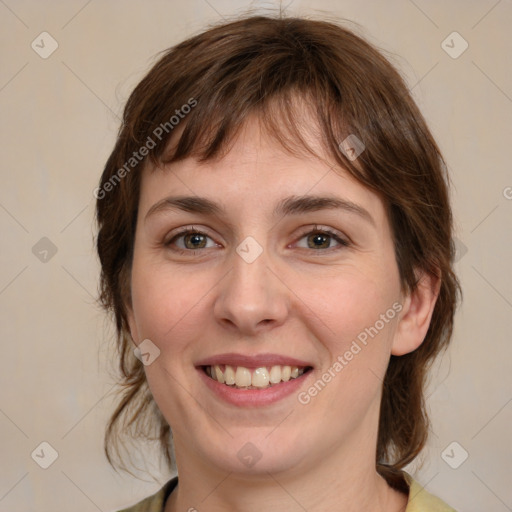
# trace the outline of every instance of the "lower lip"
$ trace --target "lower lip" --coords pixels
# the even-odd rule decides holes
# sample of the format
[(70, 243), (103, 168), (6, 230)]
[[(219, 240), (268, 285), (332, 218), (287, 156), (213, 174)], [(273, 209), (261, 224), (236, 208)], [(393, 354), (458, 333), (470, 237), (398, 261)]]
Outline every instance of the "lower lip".
[(197, 368), (198, 372), (205, 383), (218, 397), (231, 404), (238, 406), (242, 406), (253, 407), (269, 405), (274, 403), (298, 391), (312, 372), (311, 370), (298, 377), (285, 382), (262, 389), (241, 389), (223, 384), (211, 378), (204, 372), (203, 368)]

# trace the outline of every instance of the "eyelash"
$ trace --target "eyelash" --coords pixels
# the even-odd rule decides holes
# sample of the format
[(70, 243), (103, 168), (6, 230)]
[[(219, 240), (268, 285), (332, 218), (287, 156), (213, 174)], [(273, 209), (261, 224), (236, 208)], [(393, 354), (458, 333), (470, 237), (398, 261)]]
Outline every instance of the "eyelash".
[[(352, 244), (346, 239), (342, 238), (339, 234), (332, 230), (327, 228), (318, 228), (316, 225), (315, 228), (304, 232), (299, 236), (299, 240), (308, 235), (316, 234), (327, 235), (331, 237), (340, 244), (340, 248), (332, 247), (325, 249), (318, 249), (320, 250), (310, 249), (315, 252), (330, 252), (338, 249), (348, 247)], [(190, 228), (186, 228), (175, 234), (171, 239), (164, 243), (165, 247), (170, 247), (176, 240), (188, 234), (196, 234), (205, 236), (211, 239), (211, 237), (206, 233), (192, 227)], [(194, 249), (185, 249), (174, 247), (172, 250), (182, 254), (194, 255), (206, 248)]]

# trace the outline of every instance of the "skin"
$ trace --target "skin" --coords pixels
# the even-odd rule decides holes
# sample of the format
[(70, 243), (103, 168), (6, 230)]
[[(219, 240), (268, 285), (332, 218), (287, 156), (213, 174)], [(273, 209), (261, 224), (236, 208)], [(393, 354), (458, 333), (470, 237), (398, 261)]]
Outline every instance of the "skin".
[[(391, 489), (374, 468), (382, 380), (391, 354), (402, 355), (420, 346), (427, 332), (439, 284), (424, 274), (416, 291), (407, 295), (402, 293), (389, 222), (382, 199), (325, 158), (290, 154), (266, 134), (254, 117), (245, 124), (228, 153), (219, 160), (199, 164), (193, 157), (163, 168), (146, 168), (143, 174), (133, 260), (129, 320), (132, 337), (137, 344), (148, 338), (160, 349), (160, 356), (144, 369), (155, 400), (172, 429), (180, 483), (167, 502), (165, 510), (234, 511), (289, 510), (404, 511), (408, 497)], [(362, 331), (371, 326), (397, 302), (402, 308), (307, 405), (300, 404), (296, 393), (265, 407), (238, 407), (220, 400), (203, 382), (194, 366), (200, 359), (227, 352), (246, 354), (276, 353), (309, 361), (314, 368), (298, 390), (304, 392), (344, 354)], [(277, 202), (286, 196), (331, 195), (356, 203), (370, 214), (372, 221), (350, 211), (326, 210), (276, 217), (271, 214)], [(166, 197), (175, 195), (202, 196), (221, 204), (227, 213), (213, 216), (167, 209), (146, 216), (151, 207)], [(249, 235), (264, 249), (260, 256), (250, 264), (240, 257), (235, 248)], [(250, 468), (241, 463), (236, 453), (249, 441), (261, 452), (261, 459)], [(350, 245), (344, 246), (328, 235), (319, 249), (314, 244), (315, 228), (333, 230)], [(195, 243), (189, 237), (173, 238), (183, 227), (192, 227), (209, 236)], [(310, 135), (309, 141), (319, 154), (323, 151)]]

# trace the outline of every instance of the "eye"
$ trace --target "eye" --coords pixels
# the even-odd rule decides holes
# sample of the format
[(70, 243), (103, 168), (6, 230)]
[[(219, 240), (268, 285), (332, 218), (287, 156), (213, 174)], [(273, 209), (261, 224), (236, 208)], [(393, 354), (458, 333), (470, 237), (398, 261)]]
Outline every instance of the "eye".
[(346, 247), (350, 245), (349, 241), (343, 238), (338, 233), (327, 228), (318, 228), (316, 225), (315, 228), (306, 232), (301, 235), (300, 240), (306, 239), (306, 246), (303, 245), (298, 247), (317, 250), (318, 249), (334, 249), (331, 244), (334, 240), (339, 246)]
[[(164, 243), (165, 246), (170, 248), (175, 251), (184, 254), (195, 254), (196, 251), (220, 246), (208, 235), (197, 229), (191, 227), (181, 230)], [(342, 247), (346, 247), (350, 246), (350, 242), (338, 233), (328, 228), (320, 228), (316, 227), (305, 232), (300, 236), (299, 240), (305, 239), (307, 245), (296, 244), (298, 248), (312, 249), (318, 252), (319, 249), (326, 250), (336, 250)], [(332, 246), (334, 241), (339, 247)]]
[[(174, 246), (173, 249), (183, 253), (195, 251), (194, 250), (214, 247), (218, 245), (205, 233), (193, 228), (187, 228), (177, 233), (169, 240), (165, 242), (165, 246)], [(212, 240), (212, 244), (208, 245), (208, 239)]]

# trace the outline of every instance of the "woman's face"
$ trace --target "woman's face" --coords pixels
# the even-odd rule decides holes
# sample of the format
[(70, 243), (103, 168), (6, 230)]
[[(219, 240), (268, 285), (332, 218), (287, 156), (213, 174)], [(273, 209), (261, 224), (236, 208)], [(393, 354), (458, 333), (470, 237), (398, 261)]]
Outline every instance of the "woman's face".
[(154, 398), (171, 427), (178, 462), (185, 460), (230, 472), (247, 473), (287, 470), (299, 471), (343, 457), (367, 455), (374, 465), (381, 385), (396, 340), (403, 300), (390, 228), (382, 200), (343, 171), (313, 157), (293, 157), (261, 132), (257, 121), (248, 122), (228, 154), (219, 160), (200, 164), (190, 158), (163, 169), (145, 169), (142, 180), (132, 272), (131, 332), (136, 344), (148, 339), (142, 346), (148, 382)]

